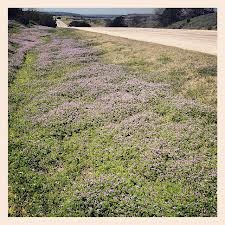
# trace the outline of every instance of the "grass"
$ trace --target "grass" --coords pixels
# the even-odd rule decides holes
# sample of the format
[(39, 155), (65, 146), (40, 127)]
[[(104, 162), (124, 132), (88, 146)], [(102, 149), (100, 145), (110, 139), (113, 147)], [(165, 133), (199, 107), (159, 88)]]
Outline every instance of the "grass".
[(216, 30), (217, 28), (217, 13), (211, 13), (209, 14), (203, 15), (192, 18), (191, 18), (189, 22), (188, 23), (187, 19), (180, 21), (179, 21), (168, 26), (168, 28), (181, 29), (199, 29), (212, 30)]
[(50, 35), (44, 35), (46, 36), (42, 36), (42, 39), (45, 44), (50, 42), (51, 40), (51, 39)]
[(19, 23), (14, 21), (13, 22), (9, 22), (8, 26), (9, 30), (8, 28), (9, 34), (9, 35), (13, 34), (18, 33), (20, 32), (23, 26)]
[[(89, 38), (85, 37), (88, 41), (102, 43), (98, 47), (104, 50), (103, 59), (105, 62), (128, 66), (128, 68), (141, 73), (140, 75), (144, 80), (154, 82), (165, 82), (171, 84), (173, 89), (175, 90), (177, 94), (181, 94), (186, 97), (198, 100), (205, 104), (216, 105), (216, 86), (217, 60), (214, 56), (206, 54), (202, 54), (192, 51), (186, 51), (181, 49), (165, 46), (135, 41), (88, 32)], [(196, 99), (193, 96), (189, 94), (189, 89), (193, 87), (193, 85), (200, 90)], [(205, 92), (200, 91), (204, 85)], [(203, 75), (208, 78), (201, 79)]]
[(9, 216), (73, 216), (139, 216), (143, 217), (182, 216), (216, 216), (216, 161), (216, 57), (210, 55), (104, 35), (72, 30), (54, 29), (41, 36), (41, 43), (28, 51), (22, 65), (17, 71), (15, 78), (9, 89)]

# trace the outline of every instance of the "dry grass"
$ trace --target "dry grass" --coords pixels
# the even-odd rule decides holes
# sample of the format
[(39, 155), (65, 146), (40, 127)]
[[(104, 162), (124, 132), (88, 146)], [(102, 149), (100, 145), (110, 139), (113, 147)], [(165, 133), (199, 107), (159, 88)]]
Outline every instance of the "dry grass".
[(93, 33), (91, 32), (76, 31), (86, 40), (93, 46), (103, 51), (102, 59), (107, 63), (110, 63), (128, 66), (130, 70), (140, 73), (140, 76), (147, 81), (158, 82), (162, 81), (170, 83), (177, 94), (181, 94), (186, 97), (196, 100), (208, 105), (216, 106), (216, 91), (217, 57), (212, 55), (166, 46), (137, 41), (106, 35)]

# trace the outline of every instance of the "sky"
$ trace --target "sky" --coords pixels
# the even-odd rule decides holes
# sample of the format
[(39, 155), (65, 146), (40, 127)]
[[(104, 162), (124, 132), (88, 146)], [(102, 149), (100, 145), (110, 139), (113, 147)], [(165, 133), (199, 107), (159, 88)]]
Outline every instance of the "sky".
[(144, 14), (153, 13), (155, 9), (151, 8), (36, 8), (36, 10), (41, 11), (50, 12), (48, 11), (55, 12), (69, 12), (81, 14), (94, 15), (98, 14), (105, 15), (120, 15), (136, 13), (140, 14)]

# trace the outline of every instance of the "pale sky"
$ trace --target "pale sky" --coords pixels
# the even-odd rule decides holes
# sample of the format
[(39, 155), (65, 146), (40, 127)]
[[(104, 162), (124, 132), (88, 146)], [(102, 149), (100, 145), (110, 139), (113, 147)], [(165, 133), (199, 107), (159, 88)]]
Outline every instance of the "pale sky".
[(144, 14), (153, 13), (155, 9), (151, 8), (36, 8), (36, 10), (41, 11), (48, 12), (46, 11), (57, 12), (68, 12), (80, 14), (85, 14), (92, 15), (90, 14), (112, 15), (119, 15), (136, 13), (140, 14)]

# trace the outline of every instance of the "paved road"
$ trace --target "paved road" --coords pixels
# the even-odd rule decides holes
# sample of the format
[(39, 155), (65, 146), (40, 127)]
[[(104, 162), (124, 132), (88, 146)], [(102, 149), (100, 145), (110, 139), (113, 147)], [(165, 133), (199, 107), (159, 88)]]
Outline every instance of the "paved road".
[[(101, 27), (71, 27), (72, 29), (76, 29), (94, 32), (106, 34), (136, 40), (156, 43), (164, 45), (178, 47), (184, 49), (197, 51), (210, 54), (217, 55), (217, 31), (205, 30), (192, 30), (170, 29), (144, 28), (123, 28)], [(61, 21), (57, 20), (57, 27), (67, 27), (67, 25)]]
[(65, 23), (58, 19), (56, 20), (57, 26), (58, 27), (65, 28), (69, 28)]

